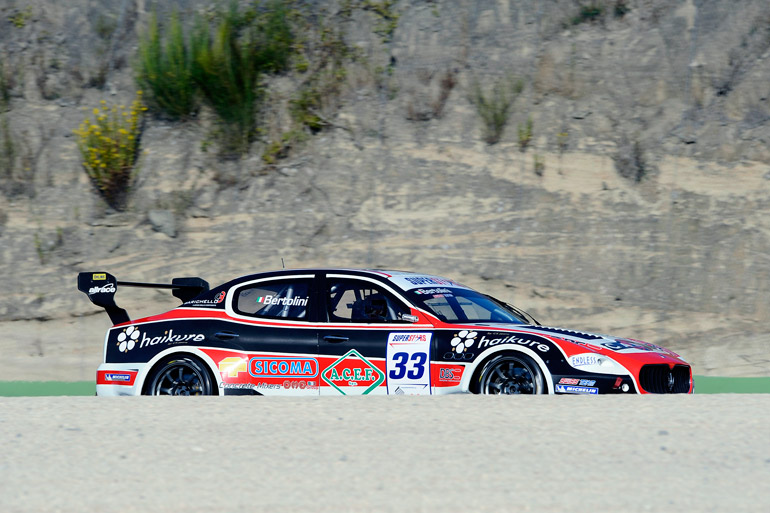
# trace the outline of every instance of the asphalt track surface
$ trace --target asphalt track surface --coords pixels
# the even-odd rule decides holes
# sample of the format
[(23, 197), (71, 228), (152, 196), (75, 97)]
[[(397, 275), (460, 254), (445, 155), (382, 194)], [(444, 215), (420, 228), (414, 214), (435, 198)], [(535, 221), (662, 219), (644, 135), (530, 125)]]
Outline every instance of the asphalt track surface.
[(696, 396), (558, 397), (496, 397), (474, 396), (426, 397), (293, 398), (236, 397), (218, 398), (112, 398), (78, 397), (0, 398), (0, 512), (62, 511), (71, 512), (312, 511), (316, 512), (411, 511), (463, 512), (484, 511), (624, 512), (629, 511), (770, 511), (770, 395), (700, 395)]

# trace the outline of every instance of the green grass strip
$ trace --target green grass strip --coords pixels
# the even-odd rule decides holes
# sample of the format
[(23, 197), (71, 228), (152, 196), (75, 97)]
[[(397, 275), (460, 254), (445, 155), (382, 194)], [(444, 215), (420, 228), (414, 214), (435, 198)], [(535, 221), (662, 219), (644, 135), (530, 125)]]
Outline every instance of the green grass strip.
[(0, 382), (0, 396), (10, 397), (53, 396), (94, 396), (96, 388), (94, 381), (67, 382), (55, 381), (38, 381), (34, 382), (22, 381), (10, 381), (8, 382)]
[(746, 377), (738, 378), (722, 377), (702, 376), (694, 375), (695, 383), (695, 394), (702, 394), (727, 393), (770, 393), (770, 377)]
[[(72, 382), (46, 381), (29, 382), (25, 381), (16, 381), (4, 382), (0, 381), (0, 396), (9, 397), (60, 396), (93, 396), (95, 392), (95, 382), (91, 381)], [(770, 393), (770, 377), (745, 377), (741, 378), (701, 376), (695, 375), (695, 393), (700, 394), (731, 393)]]

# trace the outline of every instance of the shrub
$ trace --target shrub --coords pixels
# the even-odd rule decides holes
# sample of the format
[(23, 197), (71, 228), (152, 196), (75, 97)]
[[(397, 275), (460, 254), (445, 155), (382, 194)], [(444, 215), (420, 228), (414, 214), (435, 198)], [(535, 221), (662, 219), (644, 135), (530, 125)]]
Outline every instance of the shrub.
[(12, 180), (14, 175), (14, 167), (17, 155), (16, 145), (12, 136), (9, 124), (4, 114), (0, 110), (0, 179), (4, 180)]
[(491, 91), (485, 93), (477, 79), (473, 81), (471, 88), (469, 100), (473, 103), (482, 119), (483, 124), (484, 140), (491, 145), (499, 142), (510, 115), (511, 108), (516, 98), (523, 90), (523, 81), (514, 79), (509, 75), (493, 83)]
[(533, 122), (531, 117), (528, 117), (527, 121), (525, 125), (519, 124), (518, 127), (518, 142), (520, 151), (524, 152), (529, 145), (531, 141), (533, 133)]
[(0, 112), (2, 112), (10, 100), (11, 81), (8, 75), (6, 74), (4, 60), (0, 57)]
[(203, 96), (222, 122), (220, 137), (223, 154), (242, 154), (246, 152), (255, 133), (256, 121), (256, 108), (260, 97), (259, 82), (261, 73), (279, 71), (287, 66), (292, 40), (285, 4), (277, 1), (269, 5), (267, 11), (260, 16), (253, 13), (240, 14), (236, 2), (231, 3), (229, 10), (219, 16), (219, 21), (213, 31), (209, 23), (200, 18), (196, 22), (191, 40), (192, 54), (192, 77)]
[(140, 38), (137, 80), (140, 87), (148, 91), (148, 101), (152, 108), (174, 119), (185, 118), (197, 111), (196, 87), (192, 79), (192, 61), (190, 52), (178, 14), (173, 12), (168, 29), (162, 35), (158, 25), (157, 15), (153, 13), (147, 34)]
[(577, 25), (586, 22), (592, 22), (599, 21), (604, 14), (604, 6), (596, 3), (590, 3), (590, 4), (581, 6), (579, 13), (572, 20), (572, 25)]
[(103, 100), (100, 108), (93, 108), (93, 118), (86, 118), (75, 133), (83, 165), (93, 184), (109, 205), (118, 210), (123, 209), (137, 156), (142, 127), (143, 113), (146, 109), (141, 100), (141, 91), (138, 91), (136, 99), (128, 109), (123, 105), (109, 107)]

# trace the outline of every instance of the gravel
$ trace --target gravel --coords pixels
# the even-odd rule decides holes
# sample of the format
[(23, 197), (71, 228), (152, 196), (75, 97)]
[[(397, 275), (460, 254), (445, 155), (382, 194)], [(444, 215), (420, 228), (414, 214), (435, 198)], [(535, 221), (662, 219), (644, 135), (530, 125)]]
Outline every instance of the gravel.
[(766, 511), (770, 500), (770, 438), (767, 427), (770, 414), (770, 395), (711, 395), (707, 396), (585, 397), (495, 397), (473, 396), (429, 397), (303, 398), (230, 397), (226, 398), (97, 398), (93, 397), (0, 398), (0, 512), (48, 511), (76, 512), (91, 511), (312, 511), (316, 512), (407, 511), (758, 511)]

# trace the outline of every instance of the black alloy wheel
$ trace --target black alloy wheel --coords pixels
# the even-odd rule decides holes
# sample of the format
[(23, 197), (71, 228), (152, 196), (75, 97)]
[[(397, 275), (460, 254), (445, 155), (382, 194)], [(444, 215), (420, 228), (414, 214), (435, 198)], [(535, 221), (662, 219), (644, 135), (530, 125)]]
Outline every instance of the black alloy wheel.
[(532, 394), (542, 394), (545, 390), (542, 374), (538, 366), (528, 357), (524, 355), (505, 354), (494, 358), (485, 364), (479, 380), (479, 393), (491, 395)]
[(148, 380), (148, 385), (146, 389), (146, 395), (213, 395), (214, 389), (211, 376), (203, 364), (195, 358), (189, 357), (171, 357), (159, 364)]

